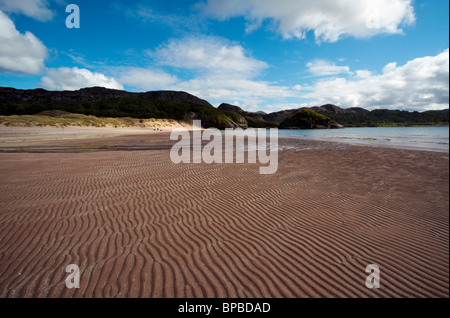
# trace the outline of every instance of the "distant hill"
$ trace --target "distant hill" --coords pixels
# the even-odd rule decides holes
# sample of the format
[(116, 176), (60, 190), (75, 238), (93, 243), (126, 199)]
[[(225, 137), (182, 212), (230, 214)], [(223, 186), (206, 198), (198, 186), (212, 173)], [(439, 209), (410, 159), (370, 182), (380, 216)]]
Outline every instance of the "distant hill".
[[(290, 128), (293, 129), (340, 128), (344, 128), (342, 126), (330, 118), (317, 113), (313, 109), (302, 111), (298, 109), (286, 110), (269, 114), (262, 112), (253, 113), (245, 111), (237, 106), (223, 103), (219, 107), (219, 109), (230, 111), (233, 111), (243, 116), (247, 120), (249, 127), (263, 127), (267, 128), (272, 127), (278, 127), (284, 129)], [(314, 109), (321, 110), (320, 108), (316, 108)], [(327, 107), (323, 108), (327, 110)]]
[(232, 111), (242, 115), (254, 118), (258, 120), (263, 120), (261, 116), (261, 114), (253, 113), (245, 111), (238, 106), (233, 105), (225, 103), (223, 103), (217, 108), (219, 109), (227, 111)]
[(222, 128), (240, 127), (247, 128), (247, 122), (242, 116), (235, 112), (221, 110), (214, 107), (208, 102), (185, 92), (167, 91), (160, 91), (141, 93), (135, 93), (98, 87), (88, 88), (75, 91), (49, 91), (42, 89), (22, 90), (0, 87), (0, 115), (33, 115), (45, 111), (57, 110), (86, 115), (91, 115), (99, 117), (121, 117), (167, 119), (189, 121), (195, 118), (200, 118), (205, 128), (212, 127)]
[(308, 108), (291, 109), (267, 114), (263, 112), (248, 112), (237, 106), (228, 104), (221, 104), (217, 109), (206, 101), (186, 92), (168, 91), (157, 91), (141, 93), (136, 93), (98, 87), (81, 89), (76, 91), (48, 91), (43, 89), (23, 90), (4, 87), (0, 87), (0, 115), (32, 115), (45, 111), (52, 111), (57, 110), (100, 117), (128, 117), (140, 119), (150, 118), (189, 121), (195, 118), (201, 119), (204, 127), (230, 128), (235, 127), (245, 127), (265, 128), (278, 127), (282, 123), (296, 115), (299, 110), (307, 109), (323, 115), (346, 127), (408, 126), (421, 125), (449, 125), (449, 110), (418, 112), (413, 112), (394, 110), (375, 110), (371, 111), (356, 107), (346, 109), (330, 104)]
[(300, 109), (309, 109), (323, 115), (327, 116), (346, 127), (368, 127), (391, 126), (412, 126), (423, 125), (427, 126), (438, 125), (448, 126), (449, 122), (449, 109), (436, 111), (414, 112), (395, 110), (374, 110), (370, 111), (359, 107), (349, 108), (345, 109), (331, 104), (308, 108), (304, 108), (285, 110), (264, 115), (262, 115), (263, 120), (270, 122), (280, 123), (295, 115)]
[(263, 128), (278, 127), (278, 123), (272, 122), (269, 120), (264, 119), (265, 113), (261, 112), (255, 113), (245, 111), (238, 106), (237, 106), (224, 103), (217, 107), (222, 110), (235, 112), (243, 116), (247, 122), (249, 127), (258, 128)]
[(0, 103), (25, 104), (34, 104), (47, 103), (51, 104), (58, 103), (98, 102), (106, 99), (117, 98), (139, 98), (147, 100), (161, 100), (175, 102), (189, 102), (212, 107), (210, 103), (186, 92), (168, 91), (154, 91), (142, 93), (136, 93), (100, 87), (85, 88), (74, 91), (49, 91), (42, 89), (23, 90), (5, 87), (0, 87)]
[(339, 107), (331, 104), (327, 104), (319, 107), (311, 107), (310, 109), (319, 113), (323, 113), (342, 114), (366, 114), (371, 112), (367, 110), (359, 107), (344, 109)]
[(270, 113), (265, 115), (263, 115), (263, 119), (267, 121), (272, 122), (280, 123), (290, 117), (294, 115), (300, 109), (291, 109), (289, 110), (285, 110), (277, 112)]
[(330, 129), (345, 128), (341, 125), (334, 120), (322, 114), (320, 114), (310, 109), (301, 109), (291, 116), (280, 123), (279, 128), (284, 129)]
[(427, 125), (449, 125), (449, 109), (437, 111), (415, 112), (382, 109), (369, 111), (362, 108), (353, 108), (343, 109), (334, 105), (325, 105), (320, 107), (312, 107), (311, 109), (317, 112), (328, 116), (346, 127), (369, 127), (392, 126), (404, 126)]

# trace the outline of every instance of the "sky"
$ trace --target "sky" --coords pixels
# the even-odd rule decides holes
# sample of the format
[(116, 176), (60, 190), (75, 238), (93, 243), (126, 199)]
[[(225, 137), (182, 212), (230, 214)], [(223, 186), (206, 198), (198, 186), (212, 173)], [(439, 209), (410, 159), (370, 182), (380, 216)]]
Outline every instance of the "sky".
[[(237, 105), (248, 111), (261, 111), (270, 112), (331, 103), (344, 108), (361, 107), (368, 109), (395, 109), (417, 111), (445, 109), (449, 107), (449, 0), (156, 0), (125, 1), (119, 0), (0, 0), (0, 86), (22, 89), (75, 90), (86, 87), (98, 86), (135, 92), (162, 90), (185, 91), (208, 101), (215, 106), (225, 103)], [(79, 28), (68, 28), (66, 20), (72, 24), (77, 21), (72, 10), (65, 10), (71, 3), (79, 7)]]

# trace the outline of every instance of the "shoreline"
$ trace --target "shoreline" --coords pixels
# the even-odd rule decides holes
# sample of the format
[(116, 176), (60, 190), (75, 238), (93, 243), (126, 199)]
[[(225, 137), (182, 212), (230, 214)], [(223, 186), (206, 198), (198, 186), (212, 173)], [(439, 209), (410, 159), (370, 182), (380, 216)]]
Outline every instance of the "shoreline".
[[(421, 132), (414, 132), (413, 136), (408, 129), (413, 129), (418, 127), (359, 127), (355, 128), (340, 129), (341, 133), (335, 135), (334, 131), (305, 131), (302, 135), (293, 133), (288, 136), (280, 134), (284, 139), (286, 137), (295, 139), (320, 140), (331, 142), (337, 142), (357, 146), (379, 147), (383, 148), (412, 150), (437, 152), (444, 153), (449, 153), (449, 147), (448, 130), (445, 132), (440, 131), (439, 134), (427, 132), (429, 133), (420, 136)], [(445, 127), (421, 127), (428, 129), (440, 129)], [(397, 129), (406, 129), (402, 134), (398, 134)], [(394, 131), (389, 131), (389, 129), (394, 129)], [(358, 131), (360, 128), (362, 131)]]
[[(185, 128), (192, 132), (193, 126), (181, 124), (161, 128), (137, 127), (114, 128), (108, 127), (80, 127), (76, 126), (66, 127), (8, 127), (0, 124), (0, 152), (18, 152), (22, 151), (27, 152), (28, 148), (38, 149), (43, 146), (50, 153), (52, 146), (56, 146), (57, 152), (61, 151), (60, 146), (65, 143), (80, 142), (100, 144), (102, 138), (107, 142), (113, 142), (117, 139), (124, 138), (133, 138), (133, 136), (148, 136), (159, 135), (161, 140), (164, 144), (171, 143), (169, 139), (169, 135), (172, 130), (176, 128)], [(325, 138), (305, 136), (287, 136), (279, 135), (279, 139), (289, 139), (310, 142), (326, 142), (359, 147), (369, 147), (393, 149), (400, 149), (416, 151), (421, 151), (441, 153), (449, 153), (449, 148), (443, 148), (417, 147), (405, 145), (390, 145), (385, 142), (373, 143), (364, 143), (352, 142), (344, 140), (335, 140)], [(163, 136), (167, 136), (166, 142), (162, 141)], [(140, 149), (146, 150), (145, 146)], [(128, 150), (133, 150), (132, 146)], [(127, 151), (127, 147), (123, 148)]]
[[(377, 144), (368, 144), (347, 142), (340, 140), (328, 140), (322, 139), (306, 138), (302, 140), (317, 141), (335, 143), (342, 144), (350, 146), (359, 147), (381, 148), (392, 149), (404, 150), (415, 151), (432, 152), (439, 153), (450, 153), (450, 148), (442, 149), (422, 147), (416, 147), (404, 145), (399, 145)], [(299, 138), (291, 137), (293, 138), (282, 137), (288, 139), (301, 139)]]

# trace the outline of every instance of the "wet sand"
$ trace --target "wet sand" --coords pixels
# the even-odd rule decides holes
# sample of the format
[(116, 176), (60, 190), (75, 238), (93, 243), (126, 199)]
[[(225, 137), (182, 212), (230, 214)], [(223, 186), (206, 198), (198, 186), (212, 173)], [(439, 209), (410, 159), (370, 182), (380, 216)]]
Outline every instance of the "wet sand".
[[(280, 140), (279, 169), (274, 175), (259, 175), (260, 164), (173, 164), (170, 159), (168, 134), (76, 140), (44, 141), (19, 145), (0, 154), (0, 297), (449, 297), (449, 197), (449, 155), (441, 153), (354, 146), (297, 140)], [(67, 289), (65, 267), (70, 264), (78, 265), (81, 272), (79, 289)], [(371, 263), (380, 267), (380, 289), (366, 288), (366, 267)]]

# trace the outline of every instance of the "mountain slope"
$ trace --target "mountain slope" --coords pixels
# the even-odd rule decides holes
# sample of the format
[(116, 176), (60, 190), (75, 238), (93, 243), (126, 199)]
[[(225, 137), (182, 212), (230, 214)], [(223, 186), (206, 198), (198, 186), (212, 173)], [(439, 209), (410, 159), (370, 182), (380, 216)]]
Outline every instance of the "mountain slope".
[(237, 106), (224, 103), (217, 107), (222, 110), (235, 112), (243, 116), (247, 122), (249, 127), (258, 128), (267, 128), (278, 127), (278, 123), (272, 122), (269, 120), (265, 120), (264, 117), (267, 114), (261, 112), (257, 113), (253, 113), (251, 112), (245, 111), (238, 106)]
[(96, 102), (111, 98), (141, 98), (147, 100), (162, 100), (174, 102), (190, 102), (206, 106), (212, 106), (210, 103), (186, 92), (168, 91), (154, 91), (142, 93), (136, 93), (99, 87), (86, 88), (74, 91), (48, 91), (43, 89), (23, 90), (5, 87), (0, 87), (0, 103), (27, 104), (52, 103), (92, 102)]

